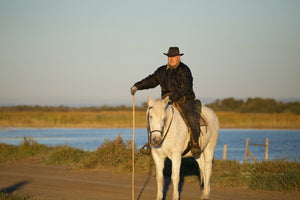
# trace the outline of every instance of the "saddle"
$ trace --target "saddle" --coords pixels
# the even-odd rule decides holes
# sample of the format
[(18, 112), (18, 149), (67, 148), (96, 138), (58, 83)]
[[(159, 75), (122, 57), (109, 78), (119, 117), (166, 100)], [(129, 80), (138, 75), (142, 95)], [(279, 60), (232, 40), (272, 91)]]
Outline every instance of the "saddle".
[[(196, 99), (196, 103), (197, 111), (200, 117), (199, 121), (200, 127), (203, 126), (207, 127), (206, 128), (206, 133), (207, 131), (207, 129), (208, 125), (203, 116), (202, 109), (202, 104), (200, 100)], [(173, 106), (177, 108), (177, 109), (180, 113), (183, 119), (189, 130), (189, 134), (190, 132), (191, 134), (189, 125), (186, 118), (186, 117), (181, 109), (179, 104), (175, 102), (173, 102)], [(200, 128), (200, 134), (203, 135), (203, 133)]]

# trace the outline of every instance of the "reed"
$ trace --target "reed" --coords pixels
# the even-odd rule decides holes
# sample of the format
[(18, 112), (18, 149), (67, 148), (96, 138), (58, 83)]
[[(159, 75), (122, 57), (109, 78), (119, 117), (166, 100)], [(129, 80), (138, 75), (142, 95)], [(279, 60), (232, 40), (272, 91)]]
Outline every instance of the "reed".
[(256, 113), (248, 113), (226, 112), (217, 112), (217, 116), (219, 117), (220, 125), (221, 128), (243, 128), (276, 129), (299, 129), (300, 127), (300, 115), (291, 114), (289, 113), (276, 114)]
[[(40, 128), (47, 127), (59, 127), (90, 128), (130, 128), (132, 125), (132, 111), (119, 111), (113, 110), (111, 111), (101, 111), (97, 112), (85, 111), (79, 111), (61, 112), (55, 111), (51, 112), (33, 111), (11, 112), (0, 112), (0, 127), (36, 127)], [(221, 111), (216, 113), (219, 118), (221, 128), (252, 128), (275, 129), (300, 129), (300, 115), (289, 113), (274, 114), (256, 113), (247, 113), (227, 112)], [(146, 128), (146, 115), (145, 111), (136, 111), (136, 127), (141, 128)]]

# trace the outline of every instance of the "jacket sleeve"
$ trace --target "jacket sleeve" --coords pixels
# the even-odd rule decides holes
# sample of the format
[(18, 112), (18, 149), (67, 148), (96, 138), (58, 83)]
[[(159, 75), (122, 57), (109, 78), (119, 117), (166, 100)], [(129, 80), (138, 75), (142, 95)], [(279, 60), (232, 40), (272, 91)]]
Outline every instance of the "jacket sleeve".
[(160, 80), (159, 75), (159, 69), (157, 69), (154, 73), (145, 78), (138, 82), (134, 84), (137, 88), (139, 90), (147, 89), (152, 88), (153, 88), (159, 85), (160, 81), (158, 80)]

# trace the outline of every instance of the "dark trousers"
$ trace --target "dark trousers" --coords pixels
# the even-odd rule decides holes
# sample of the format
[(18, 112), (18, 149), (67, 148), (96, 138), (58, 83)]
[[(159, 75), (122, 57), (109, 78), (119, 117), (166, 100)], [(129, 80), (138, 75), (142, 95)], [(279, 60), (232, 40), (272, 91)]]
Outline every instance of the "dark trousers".
[(180, 106), (181, 109), (186, 118), (187, 122), (191, 129), (192, 135), (194, 141), (192, 142), (195, 143), (195, 142), (198, 144), (200, 133), (200, 125), (199, 121), (200, 119), (200, 115), (197, 110), (196, 103), (194, 99), (186, 99), (186, 101), (182, 104)]

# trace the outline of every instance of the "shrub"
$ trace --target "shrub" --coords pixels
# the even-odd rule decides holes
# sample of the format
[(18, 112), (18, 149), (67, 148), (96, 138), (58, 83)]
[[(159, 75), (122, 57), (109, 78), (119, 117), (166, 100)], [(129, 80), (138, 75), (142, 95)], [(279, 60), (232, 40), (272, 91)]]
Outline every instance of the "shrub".
[(74, 164), (78, 163), (85, 157), (90, 153), (77, 148), (70, 147), (66, 145), (63, 146), (57, 146), (52, 149), (49, 153), (46, 160), (46, 164), (53, 164), (57, 165), (64, 164)]
[(34, 141), (32, 137), (25, 137), (22, 139), (24, 139), (22, 143), (18, 146), (5, 144), (3, 143), (0, 144), (0, 162), (11, 161), (27, 157), (30, 157), (45, 154), (48, 150), (50, 148), (45, 145), (39, 144), (35, 141)]
[(112, 141), (105, 139), (105, 141), (96, 151), (92, 153), (84, 160), (83, 161), (81, 167), (86, 168), (92, 168), (97, 166), (101, 166), (106, 168), (110, 168), (124, 171), (125, 170), (126, 172), (130, 171), (131, 167), (131, 149), (126, 146), (122, 138), (119, 133), (117, 138)]
[(43, 153), (47, 151), (48, 149), (49, 148), (45, 145), (40, 144), (35, 141), (32, 137), (25, 137), (24, 135), (23, 142), (20, 144), (19, 149), (19, 155), (22, 157), (31, 156), (35, 156), (41, 153)]
[(15, 160), (16, 158), (17, 153), (18, 151), (18, 147), (13, 145), (10, 145), (2, 143), (0, 145), (0, 162), (11, 161)]

